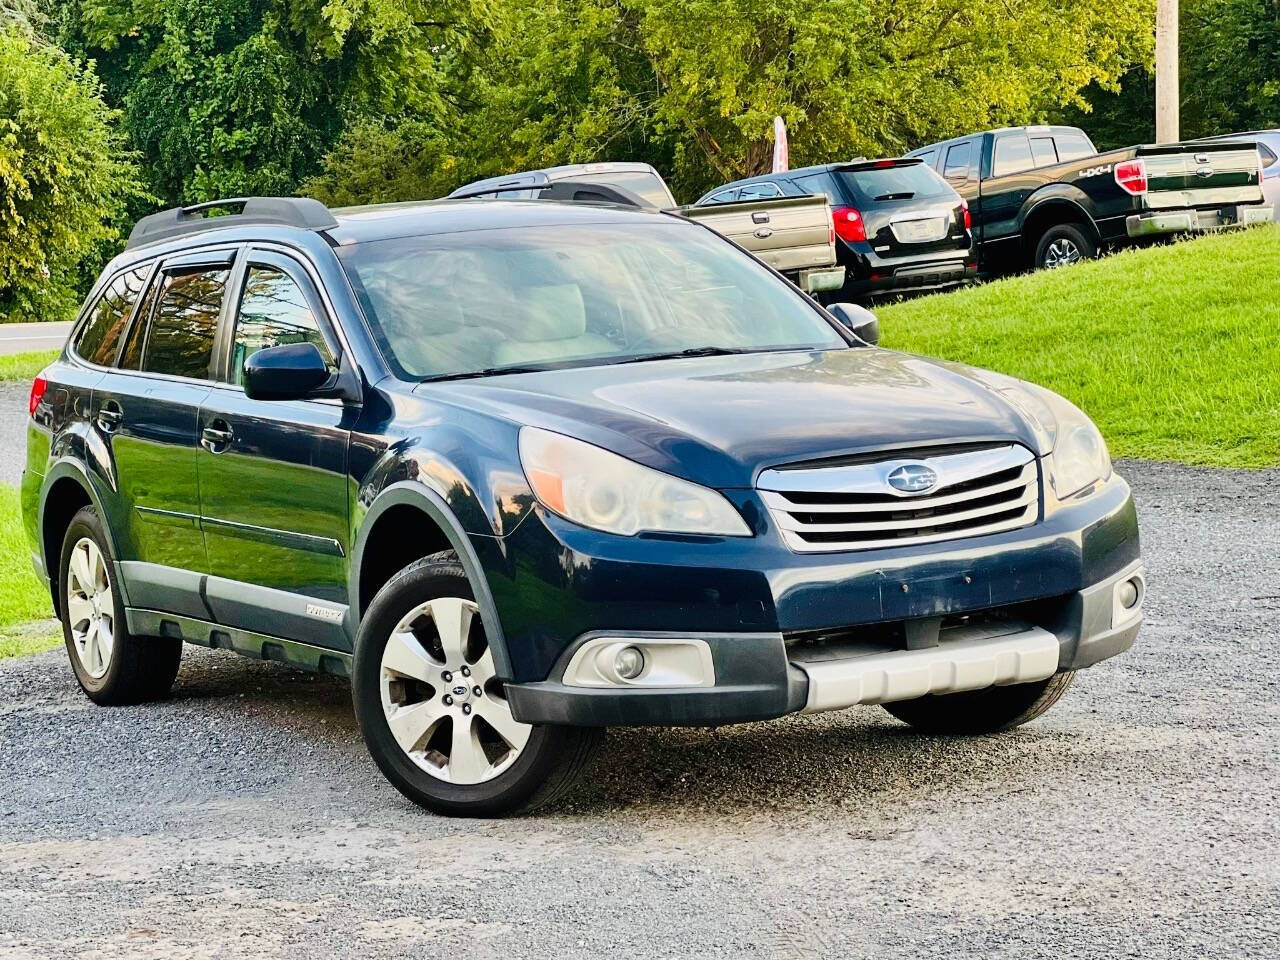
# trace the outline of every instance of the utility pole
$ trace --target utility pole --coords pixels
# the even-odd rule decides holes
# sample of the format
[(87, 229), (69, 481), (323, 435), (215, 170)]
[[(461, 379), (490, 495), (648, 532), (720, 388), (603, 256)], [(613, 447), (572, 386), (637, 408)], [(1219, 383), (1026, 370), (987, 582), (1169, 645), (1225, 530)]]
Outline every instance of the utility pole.
[(1177, 142), (1179, 138), (1179, 15), (1178, 0), (1157, 0), (1156, 34), (1156, 141), (1161, 144)]

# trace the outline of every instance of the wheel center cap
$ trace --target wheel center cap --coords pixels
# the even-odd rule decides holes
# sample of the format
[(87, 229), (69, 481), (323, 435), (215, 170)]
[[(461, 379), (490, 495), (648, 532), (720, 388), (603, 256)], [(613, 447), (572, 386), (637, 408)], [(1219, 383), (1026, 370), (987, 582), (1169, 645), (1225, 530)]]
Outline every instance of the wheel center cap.
[(455, 704), (461, 704), (469, 701), (471, 694), (471, 688), (467, 683), (455, 681), (449, 689), (450, 693), (454, 699)]

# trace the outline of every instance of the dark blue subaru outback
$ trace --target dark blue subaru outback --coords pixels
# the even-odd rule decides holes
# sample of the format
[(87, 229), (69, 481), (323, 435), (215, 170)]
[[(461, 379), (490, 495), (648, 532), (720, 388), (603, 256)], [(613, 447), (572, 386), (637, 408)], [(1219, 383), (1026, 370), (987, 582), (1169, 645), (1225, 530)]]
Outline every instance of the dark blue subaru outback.
[(1060, 396), (1004, 376), (878, 349), (853, 333), (855, 310), (825, 312), (779, 276), (708, 229), (667, 213), (543, 201), (452, 201), (331, 211), (315, 201), (257, 198), (228, 203), (228, 216), (190, 207), (145, 218), (95, 287), (64, 353), (33, 385), (23, 505), (34, 561), (49, 583), (77, 681), (98, 704), (123, 704), (165, 695), (174, 681), (184, 641), (352, 677), (355, 711), (370, 751), (387, 778), (411, 799), (441, 813), (489, 815), (536, 806), (568, 790), (611, 724), (717, 725), (876, 703), (921, 732), (963, 734), (1003, 731), (1044, 713), (1080, 669), (1129, 648), (1140, 626), (1144, 583), (1134, 505), (1093, 423)]

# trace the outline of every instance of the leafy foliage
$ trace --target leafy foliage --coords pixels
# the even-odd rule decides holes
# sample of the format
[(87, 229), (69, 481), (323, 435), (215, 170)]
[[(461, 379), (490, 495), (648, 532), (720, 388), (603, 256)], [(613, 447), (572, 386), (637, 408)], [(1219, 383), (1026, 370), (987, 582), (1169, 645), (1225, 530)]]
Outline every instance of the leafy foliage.
[(129, 200), (140, 193), (135, 164), (112, 125), (115, 115), (103, 102), (99, 85), (92, 73), (56, 48), (36, 41), (27, 31), (12, 26), (0, 31), (0, 315), (12, 320), (60, 319), (74, 310), (82, 259), (97, 260), (118, 238), (117, 224)]

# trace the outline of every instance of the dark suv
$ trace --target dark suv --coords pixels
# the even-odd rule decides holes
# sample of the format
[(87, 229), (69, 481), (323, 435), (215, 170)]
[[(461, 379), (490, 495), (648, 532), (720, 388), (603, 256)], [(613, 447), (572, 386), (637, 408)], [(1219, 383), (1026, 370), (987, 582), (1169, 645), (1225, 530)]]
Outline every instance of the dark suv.
[(846, 279), (843, 289), (819, 295), (823, 303), (847, 299), (866, 300), (877, 294), (951, 287), (972, 279), (977, 273), (968, 203), (928, 165), (916, 159), (883, 159), (833, 163), (762, 175), (726, 184), (701, 197), (696, 206), (801, 195), (826, 195), (831, 204), (838, 265), (845, 267)]
[(466, 201), (330, 210), (311, 200), (234, 201), (231, 214), (204, 219), (196, 207), (145, 218), (94, 289), (64, 353), (33, 384), (23, 505), (34, 561), (49, 582), (77, 681), (98, 704), (124, 704), (164, 695), (174, 682), (183, 641), (352, 677), (355, 712), (374, 760), (401, 792), (435, 811), (484, 815), (534, 806), (568, 789), (611, 724), (716, 725), (875, 703), (924, 732), (1000, 731), (1040, 715), (1081, 668), (1129, 648), (1139, 628), (1144, 586), (1134, 505), (1091, 421), (1059, 396), (1011, 378), (871, 347), (780, 277), (707, 228), (665, 213), (549, 202)]

